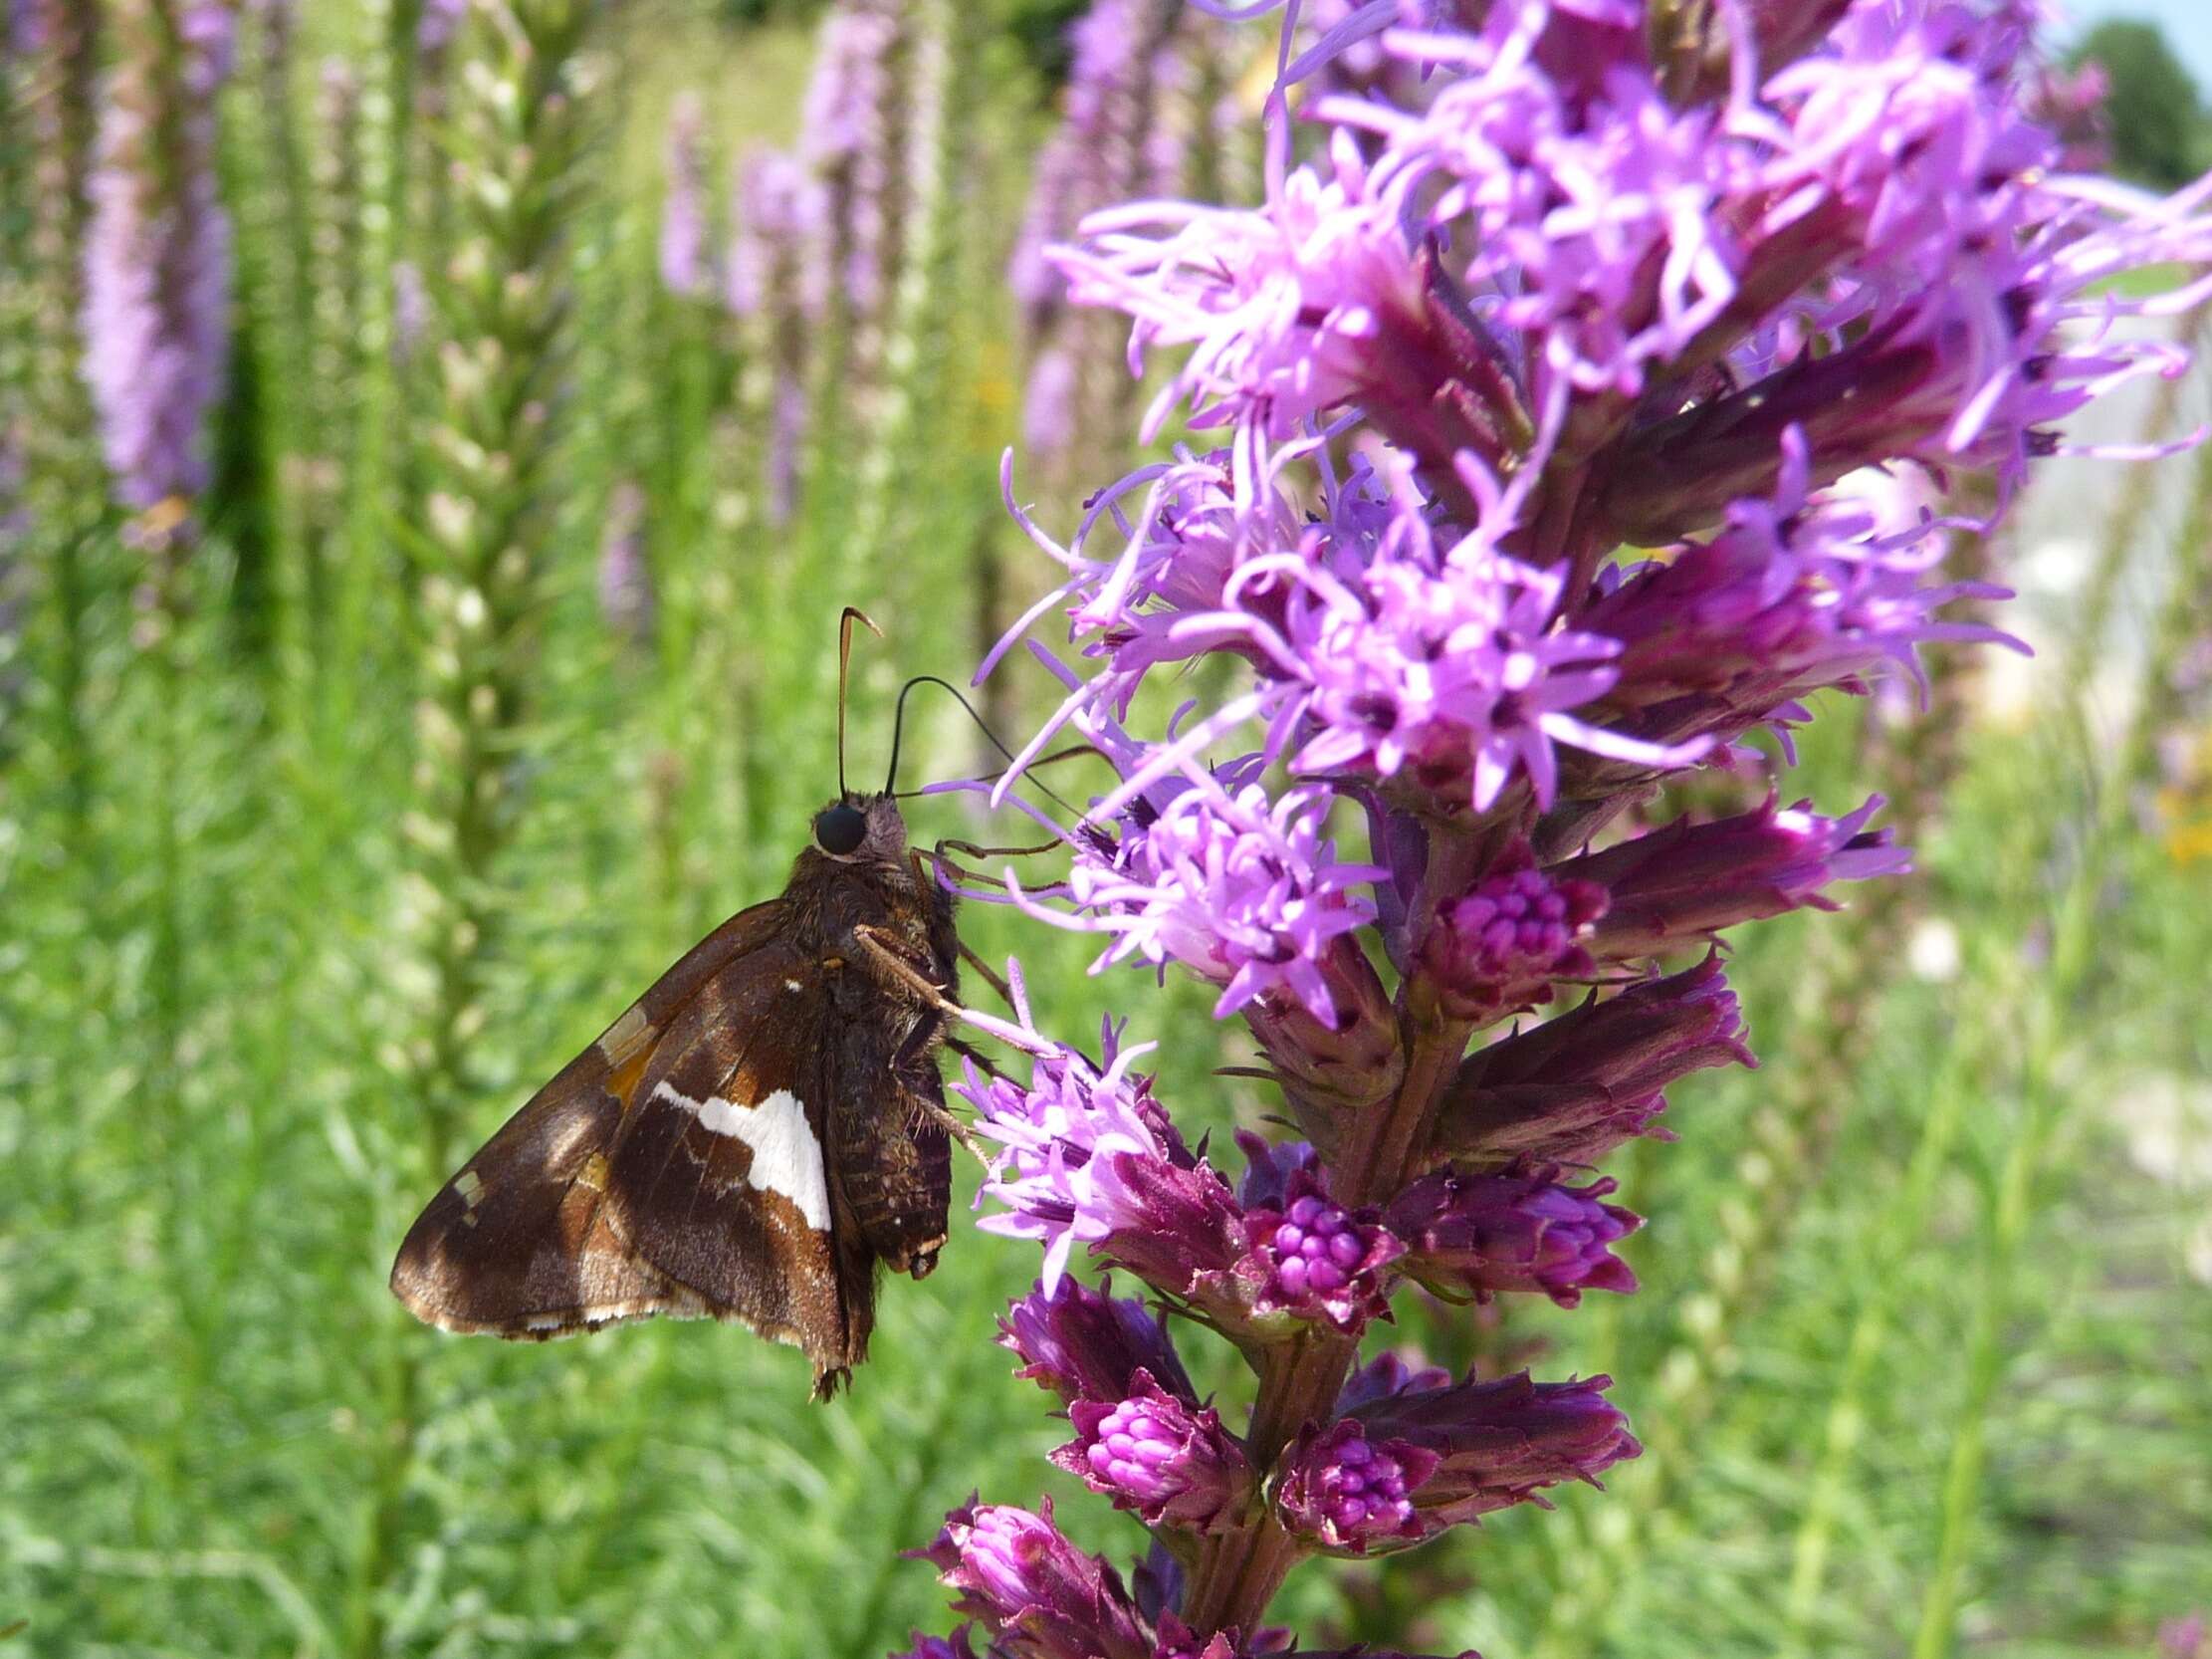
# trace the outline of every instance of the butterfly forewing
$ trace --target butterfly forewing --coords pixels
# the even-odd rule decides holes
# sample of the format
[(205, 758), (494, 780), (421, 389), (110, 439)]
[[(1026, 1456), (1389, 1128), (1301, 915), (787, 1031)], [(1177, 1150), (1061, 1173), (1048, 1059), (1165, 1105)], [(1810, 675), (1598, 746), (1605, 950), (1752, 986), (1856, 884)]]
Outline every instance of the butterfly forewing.
[(848, 1367), (857, 1360), (849, 1302), (873, 1289), (866, 1276), (856, 1288), (841, 1282), (833, 1239), (835, 1219), (824, 1155), (825, 1080), (814, 1063), (822, 1045), (820, 964), (774, 943), (729, 965), (677, 1019), (642, 1074), (609, 1160), (608, 1207), (614, 1229), (651, 1268), (697, 1294), (718, 1316), (739, 1318), (764, 1335), (803, 1347), (819, 1372)]
[(671, 1284), (609, 1231), (602, 1209), (610, 1152), (639, 1082), (668, 1029), (716, 973), (775, 937), (777, 900), (744, 911), (704, 939), (533, 1097), (439, 1192), (409, 1231), (394, 1264), (390, 1288), (417, 1316), (444, 1329), (516, 1336), (549, 1336), (657, 1312), (705, 1312), (695, 1297)]

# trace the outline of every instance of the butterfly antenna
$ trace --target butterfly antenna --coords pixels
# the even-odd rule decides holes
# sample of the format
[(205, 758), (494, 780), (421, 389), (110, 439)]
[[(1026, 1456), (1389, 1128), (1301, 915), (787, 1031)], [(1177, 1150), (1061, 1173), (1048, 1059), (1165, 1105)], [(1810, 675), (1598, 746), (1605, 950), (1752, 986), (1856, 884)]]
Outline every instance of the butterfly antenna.
[(857, 620), (880, 638), (883, 632), (864, 612), (848, 604), (843, 610), (840, 619), (839, 669), (836, 714), (837, 722), (837, 763), (840, 800), (847, 794), (845, 768), (845, 738), (847, 695), (853, 624)]
[[(986, 738), (1011, 766), (1017, 764), (1016, 757), (992, 729), (961, 690), (948, 681), (933, 675), (917, 675), (907, 681), (901, 690), (895, 710), (893, 746), (885, 790), (886, 794), (894, 793), (903, 735), (903, 719), (908, 693), (925, 684), (939, 686), (959, 703)], [(1080, 818), (1082, 813), (1043, 784), (1027, 777), (1023, 776), (1041, 793), (1068, 813)]]

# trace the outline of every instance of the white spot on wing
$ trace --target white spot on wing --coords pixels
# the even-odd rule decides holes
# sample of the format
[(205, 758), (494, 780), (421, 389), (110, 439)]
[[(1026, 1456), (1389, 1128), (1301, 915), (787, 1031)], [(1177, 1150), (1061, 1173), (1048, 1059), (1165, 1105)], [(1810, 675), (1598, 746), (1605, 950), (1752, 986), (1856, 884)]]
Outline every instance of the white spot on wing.
[(738, 1104), (717, 1096), (698, 1103), (662, 1081), (654, 1093), (695, 1115), (708, 1131), (741, 1139), (753, 1153), (748, 1183), (755, 1188), (777, 1192), (792, 1202), (812, 1229), (827, 1232), (830, 1222), (822, 1153), (799, 1099), (787, 1089), (776, 1088), (755, 1107)]
[(617, 1070), (634, 1056), (650, 1033), (647, 1019), (641, 1006), (633, 1005), (598, 1039), (597, 1044), (603, 1058), (610, 1067)]

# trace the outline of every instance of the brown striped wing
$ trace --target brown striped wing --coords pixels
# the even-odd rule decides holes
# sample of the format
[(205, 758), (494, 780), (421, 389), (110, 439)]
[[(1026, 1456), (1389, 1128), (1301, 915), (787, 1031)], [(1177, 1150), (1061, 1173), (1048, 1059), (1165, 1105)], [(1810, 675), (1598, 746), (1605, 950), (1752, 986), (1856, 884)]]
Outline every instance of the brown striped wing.
[(610, 1226), (652, 1270), (699, 1298), (716, 1317), (743, 1321), (763, 1336), (801, 1347), (814, 1366), (817, 1392), (862, 1359), (872, 1315), (873, 1256), (849, 1219), (830, 1164), (826, 1023), (832, 1010), (820, 956), (773, 947), (734, 963), (707, 985), (671, 1031), (645, 1072), (611, 1154), (606, 1205)]
[(618, 1133), (648, 1068), (709, 984), (736, 963), (775, 947), (782, 934), (783, 900), (753, 906), (724, 924), (683, 957), (597, 1039), (548, 1083), (444, 1185), (409, 1230), (392, 1267), (391, 1290), (416, 1316), (443, 1329), (539, 1339), (655, 1313), (697, 1317), (713, 1312), (695, 1293), (641, 1259), (614, 1227), (603, 1201)]

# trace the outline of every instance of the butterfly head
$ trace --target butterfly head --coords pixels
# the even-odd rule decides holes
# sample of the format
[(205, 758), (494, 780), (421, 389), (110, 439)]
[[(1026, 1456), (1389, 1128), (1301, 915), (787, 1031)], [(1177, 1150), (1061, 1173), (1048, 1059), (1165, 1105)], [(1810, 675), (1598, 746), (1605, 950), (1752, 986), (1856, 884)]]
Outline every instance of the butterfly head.
[(834, 860), (897, 863), (905, 856), (907, 845), (906, 826), (896, 804), (888, 795), (847, 795), (819, 810), (812, 822), (812, 841), (816, 850)]

